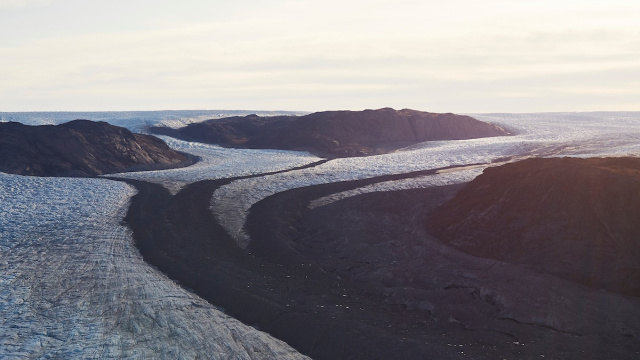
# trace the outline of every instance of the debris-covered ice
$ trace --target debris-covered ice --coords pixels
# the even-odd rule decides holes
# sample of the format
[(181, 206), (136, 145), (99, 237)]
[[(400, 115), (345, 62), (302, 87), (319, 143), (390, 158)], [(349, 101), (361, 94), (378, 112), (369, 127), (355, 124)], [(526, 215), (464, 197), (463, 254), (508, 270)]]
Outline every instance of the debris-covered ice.
[(472, 180), (482, 172), (485, 166), (475, 166), (458, 170), (454, 170), (440, 173), (399, 180), (387, 181), (373, 184), (354, 189), (332, 194), (312, 201), (309, 205), (310, 210), (343, 199), (357, 195), (374, 192), (387, 191), (396, 191), (410, 189), (424, 188), (464, 183)]
[(121, 224), (129, 200), (136, 190), (123, 183), (100, 179), (39, 178), (0, 174), (0, 311), (2, 319), (0, 330), (0, 359), (46, 358), (176, 358), (231, 359), (305, 358), (284, 343), (239, 322), (174, 283), (145, 263), (133, 245), (130, 230)]
[[(0, 330), (0, 358), (297, 358), (302, 357), (285, 344), (238, 322), (180, 287), (144, 263), (132, 243), (130, 231), (120, 224), (128, 201), (134, 190), (125, 184), (104, 179), (37, 178), (0, 174), (0, 311), (4, 322)], [(211, 199), (212, 209), (225, 228), (243, 245), (247, 240), (242, 231), (247, 212), (253, 204), (270, 195), (297, 187), (457, 166), (478, 165), (474, 167), (411, 179), (380, 183), (315, 200), (310, 206), (318, 206), (360, 193), (421, 187), (469, 181), (489, 165), (530, 156), (640, 156), (640, 113), (600, 113), (482, 114), (474, 116), (480, 120), (496, 123), (518, 132), (515, 136), (453, 141), (426, 142), (389, 154), (360, 158), (335, 159), (316, 167), (235, 181), (217, 190)], [(241, 150), (181, 141), (164, 137), (171, 147), (201, 157), (201, 162), (187, 168), (150, 172), (128, 173), (118, 176), (158, 182), (175, 192), (187, 184), (200, 180), (259, 174), (288, 169), (315, 162), (318, 158), (307, 153), (272, 150)], [(106, 121), (135, 130), (162, 123), (174, 126), (215, 117), (208, 113), (178, 114), (163, 112), (159, 114), (90, 113), (86, 118)], [(0, 113), (0, 121), (17, 121), (34, 124), (62, 122), (85, 116), (74, 113)]]
[[(231, 235), (244, 247), (249, 243), (243, 228), (247, 213), (253, 204), (273, 194), (290, 189), (319, 184), (368, 178), (382, 175), (406, 173), (416, 171), (477, 164), (488, 164), (534, 156), (550, 157), (557, 156), (640, 156), (640, 112), (614, 113), (561, 113), (473, 115), (478, 119), (499, 124), (518, 133), (514, 136), (498, 137), (465, 140), (424, 142), (389, 154), (367, 157), (335, 159), (317, 167), (255, 178), (237, 180), (217, 190), (212, 196), (212, 211)], [(454, 180), (454, 175), (403, 181), (404, 188), (413, 184), (420, 187), (433, 180), (444, 179)], [(375, 185), (375, 191), (395, 190), (398, 183), (389, 182)], [(340, 196), (357, 194), (363, 190), (355, 190)], [(463, 181), (470, 181), (473, 177), (465, 177)], [(466, 174), (480, 174), (477, 170)]]

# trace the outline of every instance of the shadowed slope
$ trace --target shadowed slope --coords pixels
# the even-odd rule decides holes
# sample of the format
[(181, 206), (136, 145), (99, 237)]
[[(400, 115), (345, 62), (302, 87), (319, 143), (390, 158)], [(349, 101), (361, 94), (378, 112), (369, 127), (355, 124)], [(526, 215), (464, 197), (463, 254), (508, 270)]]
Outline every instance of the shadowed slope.
[(629, 295), (640, 296), (640, 266), (637, 261), (640, 255), (640, 158), (594, 158), (590, 159), (554, 158), (550, 159), (532, 159), (488, 169), (433, 214), (428, 225), (434, 233), (455, 247), (473, 255), (511, 262), (532, 265), (539, 269), (597, 288), (603, 288)]
[(50, 176), (91, 176), (124, 171), (157, 169), (183, 166), (194, 162), (188, 156), (172, 150), (161, 140), (152, 136), (132, 133), (127, 129), (111, 125), (107, 123), (84, 120), (75, 120), (61, 125), (29, 126), (14, 122), (0, 123), (0, 171), (21, 175)]

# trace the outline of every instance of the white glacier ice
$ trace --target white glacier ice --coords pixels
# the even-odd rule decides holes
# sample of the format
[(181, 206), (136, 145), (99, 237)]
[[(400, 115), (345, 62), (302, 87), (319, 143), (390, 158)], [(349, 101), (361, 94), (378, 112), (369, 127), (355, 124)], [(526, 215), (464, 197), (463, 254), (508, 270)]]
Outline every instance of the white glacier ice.
[[(425, 142), (388, 154), (368, 157), (335, 159), (317, 167), (255, 178), (238, 180), (220, 188), (213, 195), (211, 203), (212, 210), (221, 223), (242, 247), (246, 247), (249, 240), (243, 229), (246, 217), (251, 206), (262, 199), (279, 192), (300, 187), (333, 182), (362, 179), (376, 176), (475, 164), (484, 164), (488, 167), (491, 163), (537, 156), (545, 157), (564, 156), (592, 157), (597, 156), (640, 156), (640, 112), (614, 113), (552, 113), (530, 114), (474, 114), (476, 118), (501, 125), (518, 133), (514, 136), (485, 138), (466, 140)], [(450, 183), (458, 181), (451, 175), (424, 178), (421, 186), (431, 181)], [(396, 183), (377, 184), (365, 191), (381, 191), (395, 189)], [(419, 180), (405, 180), (403, 189), (412, 183), (419, 184)], [(471, 176), (461, 176), (460, 181), (471, 181)], [(339, 196), (358, 194), (359, 189)], [(462, 174), (479, 174), (481, 169)]]
[(468, 182), (472, 180), (481, 173), (485, 167), (483, 166), (470, 166), (459, 169), (454, 169), (431, 175), (427, 175), (399, 180), (386, 181), (369, 185), (354, 189), (332, 194), (321, 198), (316, 199), (310, 202), (309, 208), (312, 209), (322, 206), (353, 196), (367, 193), (383, 191), (394, 191), (450, 185)]
[(163, 358), (167, 359), (190, 358), (223, 359), (305, 358), (284, 343), (239, 322), (177, 285), (144, 262), (133, 244), (130, 230), (121, 224), (130, 198), (136, 190), (123, 183), (97, 179), (34, 178), (0, 173), (0, 314), (3, 320), (0, 330), (0, 359), (46, 358), (121, 359)]
[[(156, 358), (165, 357), (274, 358), (301, 357), (285, 344), (240, 323), (175, 284), (143, 262), (132, 243), (130, 230), (120, 224), (133, 189), (121, 183), (102, 179), (33, 178), (0, 174), (0, 309), (4, 322), (0, 330), (0, 358), (48, 357), (61, 358)], [(310, 206), (317, 206), (365, 192), (382, 191), (464, 182), (473, 179), (487, 166), (530, 156), (640, 156), (640, 113), (602, 112), (595, 113), (473, 114), (480, 120), (496, 123), (519, 132), (514, 136), (455, 141), (425, 142), (390, 154), (360, 158), (335, 159), (316, 167), (235, 181), (217, 190), (211, 200), (212, 210), (231, 235), (242, 245), (248, 244), (243, 228), (247, 213), (253, 204), (270, 195), (297, 187), (454, 166), (478, 165), (411, 179), (380, 183), (314, 200)], [(187, 168), (149, 172), (128, 173), (117, 176), (158, 182), (174, 192), (195, 181), (265, 173), (293, 168), (320, 160), (307, 153), (272, 150), (243, 150), (181, 141), (164, 137), (171, 147), (199, 156), (203, 160)], [(175, 125), (216, 117), (209, 113), (191, 113), (153, 112), (156, 114), (90, 113), (87, 118), (106, 121), (138, 131), (160, 123)], [(0, 121), (18, 121), (28, 123), (58, 123), (81, 117), (78, 113), (0, 113)]]
[(188, 184), (203, 180), (219, 179), (239, 176), (260, 174), (268, 172), (284, 170), (308, 164), (321, 159), (306, 152), (301, 152), (274, 150), (231, 149), (213, 145), (183, 141), (164, 136), (160, 136), (171, 148), (197, 156), (202, 160), (189, 167), (165, 170), (123, 173), (111, 175), (116, 177), (142, 180), (161, 184), (170, 190), (174, 194), (184, 186)]

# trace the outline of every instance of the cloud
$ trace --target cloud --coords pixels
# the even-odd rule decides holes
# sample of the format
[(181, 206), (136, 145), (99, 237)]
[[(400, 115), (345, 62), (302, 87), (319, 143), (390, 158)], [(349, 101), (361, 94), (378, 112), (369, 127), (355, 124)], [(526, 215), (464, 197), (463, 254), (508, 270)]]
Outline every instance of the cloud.
[[(640, 15), (640, 8), (623, 0), (625, 14), (606, 13), (602, 18), (597, 15), (603, 6), (588, 0), (582, 8), (566, 7), (544, 0), (534, 6), (524, 2), (489, 0), (483, 3), (460, 0), (444, 2), (400, 0), (396, 1), (273, 1), (268, 4), (246, 0), (245, 12), (230, 11), (214, 18), (188, 22), (187, 9), (178, 21), (163, 13), (166, 23), (141, 19), (142, 28), (119, 27), (116, 17), (111, 23), (113, 28), (88, 29), (81, 26), (59, 34), (44, 30), (52, 24), (24, 23), (36, 27), (43, 26), (35, 37), (0, 44), (0, 66), (3, 70), (3, 80), (0, 84), (0, 108), (29, 110), (34, 106), (54, 106), (58, 109), (93, 109), (115, 104), (128, 104), (134, 109), (156, 103), (156, 107), (241, 107), (248, 108), (310, 110), (335, 107), (350, 108), (393, 106), (426, 109), (436, 104), (442, 111), (517, 111), (516, 104), (527, 111), (544, 104), (543, 99), (556, 111), (562, 99), (574, 109), (580, 96), (590, 100), (583, 107), (594, 105), (592, 95), (619, 86), (618, 94), (628, 103), (630, 85), (619, 73), (634, 77), (626, 69), (635, 69), (640, 52), (640, 34), (630, 13)], [(57, 23), (74, 24), (72, 18), (89, 14), (71, 14), (69, 18), (56, 19)], [(612, 104), (617, 104), (610, 95), (615, 92), (609, 90), (605, 95)], [(172, 9), (164, 1), (159, 11)]]
[(38, 7), (47, 5), (52, 2), (49, 0), (0, 0), (0, 9), (13, 9), (33, 7)]

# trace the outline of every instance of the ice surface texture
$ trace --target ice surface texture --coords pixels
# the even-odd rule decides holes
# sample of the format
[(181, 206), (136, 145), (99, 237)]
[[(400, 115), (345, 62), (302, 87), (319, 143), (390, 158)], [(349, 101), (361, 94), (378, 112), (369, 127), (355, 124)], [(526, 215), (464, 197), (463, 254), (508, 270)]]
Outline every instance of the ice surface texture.
[(142, 180), (161, 184), (175, 194), (179, 189), (188, 184), (202, 180), (219, 179), (247, 175), (254, 175), (274, 171), (278, 171), (305, 165), (321, 159), (306, 152), (301, 152), (274, 150), (230, 149), (214, 145), (182, 141), (164, 136), (160, 136), (173, 149), (198, 156), (201, 160), (190, 167), (156, 171), (138, 172), (110, 175), (116, 177)]
[(352, 196), (374, 192), (387, 191), (396, 191), (410, 189), (425, 188), (437, 186), (442, 186), (469, 182), (482, 173), (484, 166), (472, 166), (457, 170), (453, 169), (449, 171), (437, 174), (399, 180), (387, 181), (329, 195), (312, 201), (309, 205), (310, 209), (329, 204)]
[[(212, 199), (212, 209), (217, 218), (242, 247), (246, 247), (249, 240), (243, 230), (246, 215), (253, 204), (275, 193), (294, 188), (339, 181), (357, 180), (381, 175), (405, 173), (414, 171), (475, 164), (489, 164), (510, 159), (514, 160), (534, 156), (550, 157), (555, 156), (640, 156), (640, 113), (561, 113), (473, 115), (478, 119), (495, 123), (518, 132), (517, 136), (487, 138), (467, 140), (424, 142), (394, 153), (368, 157), (336, 159), (313, 168), (255, 178), (239, 180), (222, 187), (215, 192)], [(420, 188), (432, 180), (436, 184), (458, 183), (472, 180), (471, 174), (480, 174), (478, 168), (471, 173), (445, 174), (418, 180), (404, 180), (403, 189), (413, 184)], [(396, 182), (375, 185), (375, 191), (396, 190)], [(339, 196), (359, 194), (358, 189)]]
[(0, 359), (43, 358), (189, 358), (224, 359), (304, 358), (284, 343), (239, 322), (174, 283), (145, 263), (133, 245), (130, 230), (120, 224), (134, 190), (123, 183), (97, 179), (34, 178), (0, 173), (0, 309), (3, 324), (0, 328)]
[[(517, 136), (454, 141), (425, 142), (391, 154), (361, 158), (336, 159), (313, 169), (237, 181), (218, 190), (212, 198), (212, 210), (230, 233), (241, 243), (247, 243), (242, 230), (247, 211), (256, 202), (279, 191), (316, 184), (357, 179), (458, 165), (488, 163), (506, 158), (520, 158), (530, 156), (591, 156), (640, 155), (640, 112), (597, 112), (593, 113), (486, 114), (472, 114), (476, 119), (496, 123), (518, 132)], [(228, 149), (213, 145), (186, 142), (163, 137), (172, 148), (199, 156), (202, 161), (188, 168), (152, 172), (130, 173), (118, 176), (160, 183), (174, 193), (187, 184), (202, 180), (256, 174), (287, 169), (319, 160), (307, 153), (270, 150)], [(166, 124), (176, 126), (215, 117), (245, 114), (241, 111), (185, 111), (179, 112), (160, 111), (156, 112), (76, 113), (0, 113), (4, 121), (16, 120), (28, 123), (55, 123), (83, 115), (90, 119), (103, 120), (135, 130), (143, 129), (148, 125)], [(403, 186), (423, 186), (432, 180), (442, 182), (434, 177), (421, 182), (406, 180)], [(461, 173), (459, 179), (447, 174), (448, 183), (472, 180)], [(397, 184), (387, 186), (382, 184), (375, 187), (376, 191), (393, 190)], [(354, 191), (347, 194), (358, 194)]]
[[(285, 344), (238, 322), (178, 286), (144, 263), (133, 246), (129, 230), (120, 224), (133, 189), (121, 183), (97, 179), (34, 178), (0, 174), (0, 309), (3, 321), (0, 331), (0, 358), (50, 357), (59, 358), (276, 358), (301, 357)], [(213, 211), (231, 233), (243, 244), (242, 226), (251, 205), (269, 195), (296, 187), (458, 165), (481, 164), (528, 156), (565, 156), (640, 155), (640, 113), (549, 113), (545, 114), (495, 114), (473, 115), (480, 120), (494, 122), (520, 132), (518, 136), (457, 141), (423, 143), (395, 153), (363, 158), (337, 159), (314, 168), (237, 181), (219, 189), (212, 198)], [(195, 181), (261, 173), (300, 166), (319, 159), (308, 154), (283, 151), (230, 149), (167, 139), (173, 148), (200, 156), (202, 161), (189, 168), (121, 175), (164, 184), (174, 192), (184, 185)], [(160, 111), (169, 118), (147, 114), (149, 118), (99, 113), (101, 117), (59, 113), (0, 113), (0, 120), (30, 123), (59, 123), (79, 117), (106, 121), (135, 130), (167, 121), (182, 123), (213, 117), (209, 114), (177, 115)], [(483, 166), (398, 182), (386, 182), (317, 200), (311, 206), (319, 206), (357, 193), (470, 181)]]

